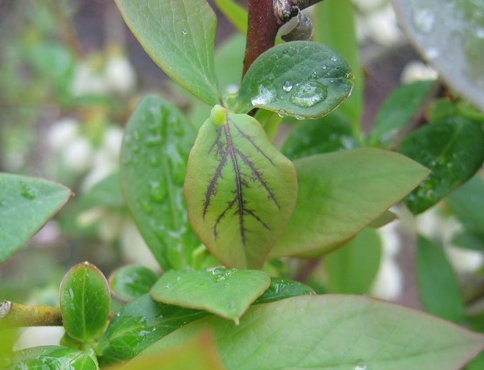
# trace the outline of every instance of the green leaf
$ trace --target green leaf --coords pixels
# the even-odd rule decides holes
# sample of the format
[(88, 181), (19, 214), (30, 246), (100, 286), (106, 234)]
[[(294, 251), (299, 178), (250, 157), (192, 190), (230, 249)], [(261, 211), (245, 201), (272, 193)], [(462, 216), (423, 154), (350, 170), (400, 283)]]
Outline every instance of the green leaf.
[(289, 115), (304, 118), (316, 118), (326, 115), (338, 106), (351, 93), (353, 75), (347, 63), (331, 49), (319, 43), (304, 41), (295, 41), (281, 44), (270, 49), (264, 53), (251, 65), (242, 82), (239, 92), (237, 111), (246, 113), (255, 107), (262, 108), (284, 115)]
[(107, 321), (109, 315), (110, 301), (110, 295), (108, 283), (101, 271), (97, 269), (94, 265), (85, 262), (72, 267), (65, 276), (61, 284), (60, 291), (60, 306), (64, 327), (69, 336), (79, 341), (84, 343), (95, 337), (104, 327)]
[(70, 370), (97, 370), (97, 366), (91, 357), (86, 353), (78, 350), (60, 346), (43, 346), (23, 350), (15, 352), (10, 356), (1, 360), (6, 364), (5, 368), (12, 369), (45, 370), (43, 369)]
[(451, 244), (454, 246), (477, 251), (484, 252), (484, 233), (480, 232), (464, 230), (462, 231), (456, 232), (452, 235)]
[(109, 279), (109, 284), (111, 289), (116, 295), (118, 297), (124, 300), (129, 301), (133, 300), (149, 292), (158, 279), (158, 276), (155, 272), (144, 266), (138, 265), (132, 265), (119, 268), (113, 272)]
[(308, 286), (304, 284), (299, 282), (286, 279), (271, 277), (271, 283), (269, 287), (253, 304), (274, 302), (280, 300), (303, 295), (311, 295), (315, 294), (314, 290)]
[(321, 118), (316, 121), (306, 121), (296, 126), (291, 132), (281, 148), (282, 153), (292, 160), (318, 154), (356, 148), (360, 146), (359, 142), (354, 137), (349, 123), (337, 110), (329, 115)]
[(253, 307), (243, 316), (239, 325), (216, 317), (210, 317), (194, 322), (164, 338), (147, 350), (145, 354), (165, 352), (180, 344), (203, 327), (209, 326), (213, 329), (216, 345), (223, 357), (223, 362), (228, 369), (248, 370), (291, 369), (327, 369), (342, 370), (347, 369), (400, 370), (416, 369), (435, 370), (455, 370), (484, 348), (484, 336), (480, 335), (414, 310), (361, 296), (344, 296), (325, 295), (297, 297)]
[(354, 239), (337, 250), (327, 255), (322, 262), (326, 277), (326, 286), (329, 293), (358, 294), (369, 294), (373, 282), (379, 269), (382, 250), (382, 244), (381, 239), (376, 231), (372, 229), (366, 228), (359, 233)]
[(214, 2), (220, 10), (224, 15), (241, 34), (245, 35), (247, 34), (248, 16), (247, 11), (242, 7), (232, 0), (214, 0)]
[(237, 322), (249, 307), (271, 284), (269, 276), (261, 270), (243, 270), (219, 268), (209, 270), (200, 270), (168, 271), (161, 277), (150, 292), (151, 297), (156, 301), (188, 308), (204, 310)]
[(117, 172), (109, 175), (97, 183), (84, 194), (83, 195), (79, 203), (79, 207), (81, 211), (96, 207), (122, 208), (125, 205), (119, 182), (119, 175)]
[(392, 148), (395, 140), (401, 129), (411, 122), (416, 117), (420, 117), (427, 102), (426, 98), (433, 94), (436, 86), (436, 81), (418, 81), (407, 85), (402, 85), (393, 91), (384, 101), (378, 111), (372, 128), (368, 137), (368, 141), (370, 145), (388, 148)]
[(427, 125), (406, 137), (399, 147), (399, 152), (413, 159), (431, 170), (431, 173), (404, 201), (413, 214), (421, 213), (434, 205), (446, 195), (472, 177), (481, 166), (484, 160), (484, 134), (480, 126), (463, 118), (454, 118)]
[(128, 122), (121, 151), (121, 183), (127, 204), (142, 236), (163, 270), (174, 268), (179, 269), (190, 265), (192, 252), (200, 244), (196, 236), (190, 228), (183, 198), (183, 186), (188, 155), (195, 138), (195, 130), (184, 118), (174, 106), (156, 97), (146, 97), (141, 101)]
[(314, 7), (314, 15), (313, 19), (314, 29), (314, 40), (332, 48), (345, 59), (350, 66), (354, 74), (354, 86), (351, 94), (346, 101), (343, 102), (339, 110), (347, 116), (352, 127), (354, 135), (358, 137), (361, 131), (360, 124), (361, 115), (363, 110), (363, 92), (364, 78), (359, 59), (359, 44), (356, 33), (355, 16), (354, 5), (348, 0), (344, 1), (327, 1), (319, 3)]
[(180, 345), (162, 354), (155, 354), (140, 358), (136, 358), (125, 365), (120, 365), (109, 368), (112, 370), (157, 370), (161, 369), (178, 370), (196, 369), (197, 370), (224, 370), (215, 347), (211, 334), (204, 331), (201, 331)]
[(246, 268), (260, 268), (264, 262), (268, 253), (284, 229), (292, 212), (296, 200), (297, 182), (295, 171), (292, 163), (274, 148), (257, 121), (248, 115), (231, 113), (217, 105), (212, 111), (211, 117), (203, 124), (189, 158), (185, 186), (185, 193), (191, 224), (203, 242), (213, 255), (229, 267)]
[(0, 265), (4, 262), (17, 250), (33, 236), (43, 225), (51, 217), (61, 208), (72, 194), (69, 189), (61, 185), (38, 179), (3, 173), (0, 174)]
[(457, 277), (445, 255), (443, 249), (435, 245), (429, 240), (419, 235), (417, 244), (416, 263), (416, 280), (421, 304), (426, 311), (442, 318), (459, 324), (464, 321), (464, 303)]
[(365, 148), (312, 156), (294, 161), (298, 174), (299, 188), (296, 207), (288, 226), (272, 251), (272, 257), (277, 257), (309, 254), (313, 255), (329, 252), (353, 237), (366, 226), (383, 214), (394, 204), (400, 200), (428, 174), (427, 170), (411, 160), (396, 153), (376, 149)]
[(484, 21), (484, 3), (480, 1), (457, 0), (453, 1), (429, 0), (394, 0), (393, 5), (400, 24), (407, 35), (423, 57), (438, 71), (441, 78), (454, 89), (482, 110), (484, 110), (484, 76), (481, 69), (484, 64), (484, 32), (482, 28)]
[(214, 41), (216, 26), (216, 17), (212, 10), (205, 0), (148, 0), (139, 2), (130, 0), (115, 0), (122, 15), (131, 30), (154, 61), (175, 81), (201, 100), (211, 105), (218, 103), (220, 95), (217, 84), (213, 59)]

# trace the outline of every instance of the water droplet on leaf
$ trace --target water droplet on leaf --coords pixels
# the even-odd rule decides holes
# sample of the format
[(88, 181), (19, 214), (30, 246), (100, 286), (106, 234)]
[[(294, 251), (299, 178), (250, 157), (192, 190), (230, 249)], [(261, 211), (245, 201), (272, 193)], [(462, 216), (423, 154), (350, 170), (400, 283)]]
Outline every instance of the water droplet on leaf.
[(252, 105), (254, 106), (261, 105), (263, 106), (269, 104), (273, 101), (275, 94), (272, 90), (270, 90), (261, 84), (258, 89), (258, 95), (252, 99), (251, 100)]
[(290, 101), (294, 104), (304, 108), (308, 108), (312, 107), (317, 104), (326, 99), (327, 95), (327, 87), (318, 82), (314, 81), (311, 81), (306, 83), (301, 84), (297, 84), (294, 89), (293, 95), (291, 96)]
[(293, 86), (292, 82), (290, 80), (286, 80), (283, 85), (283, 90), (286, 92), (290, 92), (292, 90)]
[(146, 212), (150, 214), (153, 212), (153, 208), (151, 202), (148, 201), (144, 201), (140, 203), (141, 208)]
[(188, 33), (188, 30), (185, 28), (182, 29), (182, 33), (185, 37)]
[(366, 363), (362, 361), (358, 361), (355, 366), (354, 369), (355, 370), (368, 370), (368, 367)]
[(21, 196), (24, 198), (31, 200), (35, 199), (37, 195), (37, 191), (28, 185), (24, 185), (22, 188), (21, 192)]
[(160, 202), (161, 201), (165, 198), (166, 194), (166, 189), (160, 182), (156, 181), (152, 181), (149, 185), (150, 189), (149, 194), (151, 199), (154, 201)]
[(332, 56), (330, 59), (332, 60), (330, 61), (336, 62), (337, 61), (337, 57), (336, 56)]
[(430, 33), (433, 29), (435, 22), (435, 18), (434, 13), (431, 9), (424, 7), (420, 7), (422, 8), (418, 8), (414, 11), (412, 21), (416, 29), (421, 32), (426, 34)]

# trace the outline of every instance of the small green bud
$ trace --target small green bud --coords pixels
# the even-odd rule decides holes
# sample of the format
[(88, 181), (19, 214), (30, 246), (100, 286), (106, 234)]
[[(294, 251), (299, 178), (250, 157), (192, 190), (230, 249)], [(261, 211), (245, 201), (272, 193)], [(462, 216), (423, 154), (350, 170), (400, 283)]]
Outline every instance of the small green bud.
[(221, 106), (217, 104), (212, 108), (210, 117), (212, 122), (216, 125), (221, 126), (227, 123), (226, 117), (227, 113), (227, 110)]

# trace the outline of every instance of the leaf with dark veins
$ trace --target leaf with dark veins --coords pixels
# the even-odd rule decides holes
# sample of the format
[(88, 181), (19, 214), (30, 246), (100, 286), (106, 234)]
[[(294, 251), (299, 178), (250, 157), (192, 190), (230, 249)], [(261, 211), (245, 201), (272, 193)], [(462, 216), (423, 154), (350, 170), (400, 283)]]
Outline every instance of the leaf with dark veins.
[(189, 158), (184, 190), (191, 225), (212, 254), (227, 266), (241, 268), (260, 268), (272, 247), (283, 231), (293, 211), (297, 195), (297, 179), (293, 164), (273, 147), (257, 120), (247, 115), (231, 113), (217, 105), (212, 111), (211, 117), (203, 124)]

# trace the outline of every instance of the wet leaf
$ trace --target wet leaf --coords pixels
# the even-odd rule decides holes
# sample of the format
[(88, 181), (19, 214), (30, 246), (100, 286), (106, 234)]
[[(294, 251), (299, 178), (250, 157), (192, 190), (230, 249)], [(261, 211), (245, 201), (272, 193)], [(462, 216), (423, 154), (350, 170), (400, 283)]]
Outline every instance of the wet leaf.
[(440, 77), (453, 88), (482, 110), (484, 110), (484, 75), (481, 70), (484, 63), (484, 2), (477, 1), (456, 0), (452, 1), (430, 0), (392, 0), (399, 21), (407, 35), (425, 59), (436, 69), (440, 72)]
[(171, 78), (201, 100), (211, 105), (218, 103), (220, 94), (218, 89), (213, 60), (216, 23), (216, 17), (211, 8), (205, 0), (153, 0), (138, 2), (130, 0), (117, 0), (116, 2), (126, 23), (150, 56)]
[(43, 180), (15, 175), (10, 174), (0, 173), (0, 264), (6, 261), (12, 254), (26, 243), (43, 225), (50, 218), (63, 206), (72, 194), (70, 190), (64, 186)]
[(202, 328), (209, 326), (213, 329), (216, 345), (223, 356), (222, 360), (227, 368), (240, 370), (299, 369), (340, 369), (403, 370), (414, 369), (437, 370), (456, 370), (484, 347), (484, 336), (475, 333), (420, 312), (366, 297), (354, 296), (322, 295), (292, 298), (268, 304), (254, 306), (243, 316), (239, 325), (213, 316), (194, 322), (164, 338), (144, 353), (162, 353), (177, 346)]
[(185, 193), (191, 225), (212, 254), (228, 267), (247, 268), (260, 268), (273, 245), (282, 232), (290, 217), (296, 200), (297, 181), (293, 164), (274, 148), (258, 122), (248, 115), (230, 113), (217, 105), (212, 111), (211, 117), (203, 124), (189, 158), (185, 186)]
[(268, 274), (260, 270), (246, 270), (228, 269), (219, 267), (211, 270), (198, 270), (168, 271), (161, 277), (150, 292), (151, 297), (156, 301), (188, 308), (204, 310), (237, 322), (251, 304), (269, 287), (271, 282)]
[(387, 211), (391, 206), (399, 201), (427, 175), (428, 171), (420, 165), (409, 159), (396, 153), (376, 149), (364, 148), (312, 156), (295, 161), (299, 184), (297, 204), (288, 226), (272, 251), (270, 256), (277, 257), (299, 255), (317, 255), (329, 252), (353, 237), (361, 230)]
[(405, 203), (414, 214), (419, 214), (436, 204), (439, 200), (471, 178), (482, 165), (484, 158), (484, 133), (479, 125), (463, 118), (454, 118), (433, 123), (425, 126), (406, 137), (402, 142), (399, 148), (399, 152), (413, 159), (431, 170), (430, 175), (405, 199)]
[(2, 367), (9, 369), (17, 369), (40, 370), (46, 369), (67, 370), (96, 370), (98, 369), (92, 358), (86, 353), (78, 350), (60, 346), (42, 346), (14, 352), (12, 356), (2, 359), (7, 366)]
[(190, 228), (183, 196), (183, 186), (188, 155), (195, 138), (195, 130), (174, 106), (156, 97), (149, 96), (141, 101), (128, 122), (121, 151), (121, 182), (126, 202), (141, 234), (163, 270), (178, 269), (190, 265), (192, 252), (199, 244), (198, 238)]
[(254, 303), (256, 304), (261, 303), (267, 303), (298, 296), (305, 295), (311, 295), (315, 294), (314, 290), (308, 286), (300, 282), (286, 279), (278, 278), (271, 277), (271, 283), (269, 287)]
[(61, 284), (60, 291), (60, 306), (64, 327), (69, 336), (81, 342), (85, 343), (98, 335), (105, 325), (109, 316), (110, 300), (110, 295), (108, 283), (102, 273), (94, 265), (84, 262), (71, 268), (65, 276)]
[(247, 72), (243, 80), (239, 91), (238, 112), (246, 113), (255, 107), (263, 108), (280, 114), (304, 118), (316, 118), (326, 115), (338, 106), (351, 93), (353, 75), (347, 63), (331, 49), (321, 44), (307, 41), (296, 41), (281, 44), (270, 49), (260, 56), (252, 65)]
[(120, 298), (127, 301), (133, 300), (149, 292), (158, 279), (158, 276), (155, 272), (144, 266), (138, 265), (132, 265), (119, 268), (112, 273), (109, 279), (109, 284), (112, 291)]

